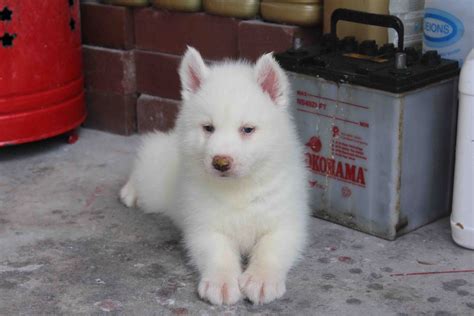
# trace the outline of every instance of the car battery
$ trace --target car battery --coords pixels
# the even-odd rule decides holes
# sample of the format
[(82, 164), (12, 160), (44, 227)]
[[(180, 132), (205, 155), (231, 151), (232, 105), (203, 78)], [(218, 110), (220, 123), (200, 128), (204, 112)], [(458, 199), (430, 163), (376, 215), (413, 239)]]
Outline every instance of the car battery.
[[(459, 67), (457, 62), (443, 59), (434, 51), (423, 54), (412, 48), (403, 48), (403, 24), (397, 17), (359, 12), (346, 9), (336, 9), (331, 17), (331, 34), (325, 34), (316, 46), (304, 48), (294, 48), (275, 56), (287, 73), (294, 92), (290, 102), (300, 137), (304, 143), (306, 161), (310, 174), (308, 183), (314, 215), (352, 228), (390, 240), (449, 214), (452, 196), (457, 108), (456, 96)], [(336, 38), (336, 25), (341, 20), (393, 28), (398, 34), (398, 47), (388, 43), (378, 48), (374, 40), (359, 43), (352, 37), (341, 39)]]

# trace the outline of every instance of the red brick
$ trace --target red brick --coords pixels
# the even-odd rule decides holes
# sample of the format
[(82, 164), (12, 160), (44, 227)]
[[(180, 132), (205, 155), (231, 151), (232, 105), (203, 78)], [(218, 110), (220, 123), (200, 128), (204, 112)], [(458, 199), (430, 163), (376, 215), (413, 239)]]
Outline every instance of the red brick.
[(142, 94), (137, 101), (137, 122), (138, 132), (141, 133), (149, 132), (154, 130), (167, 131), (174, 127), (176, 118), (179, 111), (180, 101), (151, 96)]
[(192, 46), (199, 50), (205, 59), (218, 60), (224, 58), (233, 58), (238, 57), (238, 48), (237, 44), (238, 28), (238, 20), (233, 18), (208, 15), (204, 13), (184, 13), (163, 11), (150, 8), (135, 10), (135, 31), (136, 47), (141, 49), (167, 53), (178, 55), (182, 55), (187, 45)]
[(133, 51), (127, 51), (117, 50), (87, 46), (83, 46), (85, 85), (88, 90), (94, 91), (109, 92), (123, 94), (128, 94), (136, 92), (134, 53)]
[(180, 99), (180, 82), (178, 72), (178, 68), (181, 58), (180, 56), (158, 53), (137, 50), (135, 53), (136, 67), (136, 72), (137, 88), (138, 92), (162, 97), (172, 99)]
[(87, 127), (106, 131), (123, 135), (128, 135), (133, 134), (136, 130), (136, 102), (137, 98), (135, 94), (129, 95), (124, 95), (112, 93), (92, 92), (87, 90), (86, 95), (86, 103), (88, 111), (88, 116), (84, 124)]
[(240, 57), (253, 61), (263, 54), (271, 52), (282, 52), (293, 46), (293, 42), (295, 38), (301, 38), (303, 46), (314, 42), (320, 36), (320, 29), (305, 28), (294, 26), (269, 23), (255, 20), (250, 21), (242, 21), (239, 25), (239, 34), (238, 39), (239, 53)]
[(124, 49), (131, 49), (134, 45), (134, 33), (133, 12), (130, 8), (108, 5), (103, 5), (95, 3), (81, 3), (82, 38), (84, 44), (113, 48)]

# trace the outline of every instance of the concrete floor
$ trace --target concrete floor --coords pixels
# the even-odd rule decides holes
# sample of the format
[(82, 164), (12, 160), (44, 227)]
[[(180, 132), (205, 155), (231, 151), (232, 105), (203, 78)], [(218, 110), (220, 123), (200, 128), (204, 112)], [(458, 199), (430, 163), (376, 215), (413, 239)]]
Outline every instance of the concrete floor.
[(138, 139), (134, 137), (124, 137), (83, 129), (77, 144), (69, 145), (61, 138), (20, 146), (0, 149), (0, 315), (76, 314), (179, 315), (249, 314), (328, 315), (474, 315), (474, 273), (461, 273), (391, 276), (396, 273), (474, 269), (474, 252), (457, 247), (451, 240), (448, 219), (443, 219), (391, 242), (380, 239), (318, 219), (313, 219), (310, 246), (303, 259), (290, 273), (285, 297), (265, 306), (254, 306), (245, 301), (231, 307), (215, 307), (199, 300), (196, 294), (197, 274), (186, 262), (186, 257), (180, 245), (179, 232), (161, 215), (147, 215), (138, 210), (124, 208), (117, 199), (117, 191), (126, 178)]

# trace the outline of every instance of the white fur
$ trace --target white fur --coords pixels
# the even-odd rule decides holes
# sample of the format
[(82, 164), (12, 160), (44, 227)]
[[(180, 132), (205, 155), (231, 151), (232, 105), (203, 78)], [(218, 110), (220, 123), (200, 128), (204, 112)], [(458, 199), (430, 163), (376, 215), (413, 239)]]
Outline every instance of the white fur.
[[(186, 247), (201, 276), (198, 291), (200, 296), (214, 304), (233, 304), (244, 295), (256, 304), (269, 302), (284, 295), (286, 275), (303, 249), (306, 239), (308, 212), (307, 183), (302, 151), (292, 119), (287, 108), (289, 88), (286, 76), (270, 54), (262, 56), (255, 66), (240, 62), (227, 62), (209, 67), (205, 65), (199, 53), (192, 48), (188, 48), (180, 67), (183, 103), (174, 130), (168, 134), (157, 132), (145, 137), (129, 181), (121, 190), (122, 201), (129, 207), (135, 204), (149, 212), (161, 212), (167, 215), (182, 229)], [(232, 167), (224, 178), (211, 164), (215, 155), (225, 155), (233, 158)], [(256, 127), (252, 135), (242, 135), (241, 126)], [(241, 256), (249, 256), (248, 266), (242, 271)], [(213, 133), (205, 132), (202, 126), (211, 124), (216, 128)]]

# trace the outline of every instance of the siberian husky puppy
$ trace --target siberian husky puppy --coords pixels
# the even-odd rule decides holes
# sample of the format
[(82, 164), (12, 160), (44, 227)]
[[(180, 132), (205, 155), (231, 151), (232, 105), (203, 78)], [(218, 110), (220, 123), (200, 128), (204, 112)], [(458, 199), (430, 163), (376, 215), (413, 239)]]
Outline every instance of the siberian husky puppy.
[[(200, 297), (214, 304), (233, 304), (244, 296), (256, 304), (269, 302), (282, 296), (286, 289), (285, 283), (288, 272), (302, 251), (305, 244), (309, 214), (306, 171), (303, 152), (289, 108), (289, 86), (287, 77), (271, 54), (262, 55), (254, 65), (240, 61), (228, 61), (210, 66), (206, 66), (199, 52), (189, 46), (182, 60), (179, 70), (182, 87), (182, 105), (174, 130), (168, 133), (157, 132), (145, 136), (130, 177), (120, 193), (123, 203), (129, 207), (137, 205), (148, 212), (160, 212), (170, 217), (183, 232), (184, 242), (192, 262), (200, 272), (198, 291)], [(243, 268), (242, 256), (248, 257), (248, 264)]]

